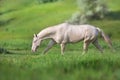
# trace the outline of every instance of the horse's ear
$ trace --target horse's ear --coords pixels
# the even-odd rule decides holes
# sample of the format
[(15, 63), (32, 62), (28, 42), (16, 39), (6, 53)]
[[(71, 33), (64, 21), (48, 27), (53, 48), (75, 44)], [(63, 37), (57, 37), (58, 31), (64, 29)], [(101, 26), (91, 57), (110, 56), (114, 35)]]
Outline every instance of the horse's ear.
[(35, 35), (34, 33), (34, 37), (37, 37), (36, 33)]

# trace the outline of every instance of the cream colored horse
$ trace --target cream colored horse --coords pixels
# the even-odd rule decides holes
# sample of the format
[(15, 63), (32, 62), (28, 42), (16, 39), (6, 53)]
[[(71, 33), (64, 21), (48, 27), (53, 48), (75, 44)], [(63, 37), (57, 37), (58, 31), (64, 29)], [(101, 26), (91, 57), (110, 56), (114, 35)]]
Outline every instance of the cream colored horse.
[(60, 44), (61, 48), (61, 53), (63, 56), (64, 52), (65, 46), (67, 43), (73, 43), (78, 42), (82, 40), (84, 41), (83, 48), (83, 55), (86, 51), (87, 52), (89, 44), (92, 43), (100, 52), (104, 52), (103, 51), (101, 47), (98, 42), (98, 34), (100, 33), (105, 40), (108, 44), (111, 49), (113, 49), (112, 46), (112, 44), (110, 40), (104, 33), (100, 28), (95, 27), (91, 25), (72, 25), (68, 23), (63, 23), (58, 25), (50, 27), (49, 27), (45, 29), (44, 29), (37, 34), (38, 35), (34, 34), (34, 36), (32, 46), (32, 48), (31, 48), (33, 52), (35, 52), (37, 48), (40, 44), (42, 40), (49, 39), (50, 39), (50, 41), (47, 47), (43, 52), (44, 53), (46, 53), (53, 45), (57, 43)]

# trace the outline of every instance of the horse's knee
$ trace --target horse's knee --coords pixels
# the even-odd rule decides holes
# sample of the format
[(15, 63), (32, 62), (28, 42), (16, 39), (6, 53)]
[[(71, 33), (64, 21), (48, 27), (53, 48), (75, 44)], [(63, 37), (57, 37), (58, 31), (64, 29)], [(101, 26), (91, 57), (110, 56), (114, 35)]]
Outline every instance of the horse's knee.
[(88, 36), (84, 38), (84, 43), (86, 43), (90, 41), (90, 36), (89, 38)]

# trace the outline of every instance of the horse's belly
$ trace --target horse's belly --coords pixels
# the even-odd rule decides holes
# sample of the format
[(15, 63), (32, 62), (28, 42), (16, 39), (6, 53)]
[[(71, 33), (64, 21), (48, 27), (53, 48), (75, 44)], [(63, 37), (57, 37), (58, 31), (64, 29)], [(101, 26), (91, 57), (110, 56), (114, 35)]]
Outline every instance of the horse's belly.
[(70, 35), (69, 38), (69, 42), (78, 42), (82, 40), (83, 40), (83, 36), (81, 35)]

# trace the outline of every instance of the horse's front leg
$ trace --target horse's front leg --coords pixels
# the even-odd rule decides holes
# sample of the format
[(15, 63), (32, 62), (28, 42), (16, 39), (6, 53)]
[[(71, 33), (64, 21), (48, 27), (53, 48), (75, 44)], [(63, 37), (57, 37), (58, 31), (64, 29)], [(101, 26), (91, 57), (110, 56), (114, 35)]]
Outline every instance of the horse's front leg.
[(43, 52), (44, 55), (50, 48), (52, 48), (52, 47), (56, 42), (54, 40), (50, 40), (47, 47)]
[(86, 52), (87, 54), (89, 43), (90, 45), (90, 41), (84, 41), (83, 48), (83, 52), (82, 54), (83, 56)]
[(66, 45), (62, 43), (60, 44), (61, 48), (61, 55), (64, 55), (65, 46)]

